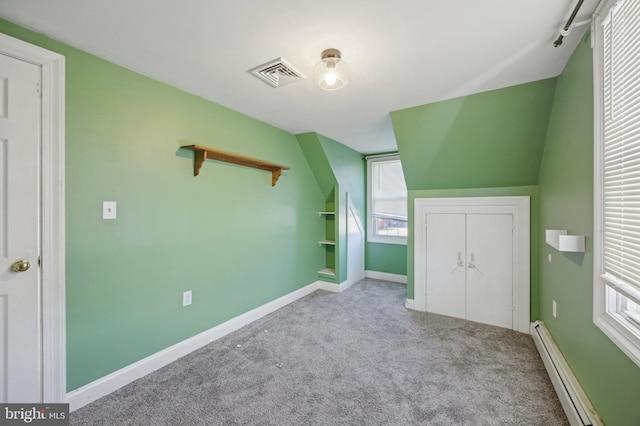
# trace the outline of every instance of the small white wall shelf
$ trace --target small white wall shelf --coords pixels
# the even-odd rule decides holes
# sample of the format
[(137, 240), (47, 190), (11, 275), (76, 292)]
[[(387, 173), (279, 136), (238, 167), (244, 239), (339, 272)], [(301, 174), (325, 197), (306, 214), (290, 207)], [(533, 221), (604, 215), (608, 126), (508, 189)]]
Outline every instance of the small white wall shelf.
[(545, 232), (545, 242), (549, 245), (557, 250), (559, 250), (559, 239), (560, 235), (567, 235), (567, 231), (563, 230), (547, 229)]
[(566, 252), (585, 252), (585, 236), (579, 235), (561, 235), (559, 238), (559, 251)]
[(547, 229), (545, 232), (545, 242), (552, 247), (561, 252), (585, 252), (585, 235), (568, 235), (567, 230), (563, 230)]

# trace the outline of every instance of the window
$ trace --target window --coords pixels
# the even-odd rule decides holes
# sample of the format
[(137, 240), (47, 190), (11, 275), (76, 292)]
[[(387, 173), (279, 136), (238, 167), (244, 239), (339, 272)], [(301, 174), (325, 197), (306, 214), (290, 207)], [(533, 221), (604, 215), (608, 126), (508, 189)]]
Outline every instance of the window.
[(368, 194), (368, 241), (395, 244), (406, 244), (407, 236), (407, 191), (401, 164), (398, 155), (392, 156), (379, 156), (367, 158)]
[(594, 25), (595, 35), (594, 65), (595, 91), (595, 187), (594, 278), (594, 323), (640, 367), (640, 2), (633, 0), (604, 1), (596, 12)]

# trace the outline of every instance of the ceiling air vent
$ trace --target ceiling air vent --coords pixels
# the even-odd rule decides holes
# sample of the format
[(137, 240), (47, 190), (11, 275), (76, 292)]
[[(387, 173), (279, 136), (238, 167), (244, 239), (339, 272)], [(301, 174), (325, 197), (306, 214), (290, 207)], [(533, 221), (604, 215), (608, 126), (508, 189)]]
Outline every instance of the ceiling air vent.
[(247, 71), (252, 74), (272, 87), (276, 88), (284, 86), (306, 78), (301, 72), (296, 69), (285, 60), (280, 57), (261, 65)]

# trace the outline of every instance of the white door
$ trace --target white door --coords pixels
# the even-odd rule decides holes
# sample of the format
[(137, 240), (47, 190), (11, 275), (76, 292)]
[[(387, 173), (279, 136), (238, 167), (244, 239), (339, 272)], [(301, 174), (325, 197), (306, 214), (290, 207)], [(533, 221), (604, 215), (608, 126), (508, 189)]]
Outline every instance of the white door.
[(426, 311), (513, 329), (513, 240), (512, 227), (513, 215), (507, 214), (428, 213), (426, 219)]
[(466, 312), (466, 288), (465, 218), (465, 214), (439, 214), (427, 214), (426, 239), (426, 251), (427, 311), (460, 318), (465, 318)]
[[(465, 285), (475, 284), (474, 279), (481, 279), (479, 284), (464, 291), (465, 303), (465, 316), (459, 315), (462, 308), (458, 307), (456, 316), (466, 318), (468, 309), (472, 318), (481, 318), (485, 313), (475, 312), (481, 308), (494, 310), (493, 302), (509, 299), (508, 308), (495, 314), (501, 318), (510, 318), (511, 326), (502, 321), (497, 323), (527, 334), (530, 327), (530, 197), (511, 197), (420, 198), (414, 199), (414, 301), (416, 310), (438, 312), (433, 308), (441, 304), (433, 299), (434, 289), (430, 285), (445, 282), (451, 275), (459, 272), (457, 256), (458, 252), (465, 252), (464, 260), (466, 279)], [(463, 246), (447, 248), (446, 244), (458, 241), (457, 232), (448, 226), (444, 219), (438, 220), (436, 214), (465, 216), (465, 238), (471, 238), (468, 244), (466, 240)], [(498, 293), (486, 292), (489, 281), (503, 283), (497, 285)], [(510, 247), (509, 261), (504, 253), (497, 249), (497, 245)], [(428, 242), (428, 237), (439, 233), (442, 243)], [(479, 237), (467, 236), (470, 228), (479, 228)], [(473, 268), (468, 267), (471, 252), (475, 253)], [(494, 264), (507, 269), (499, 273), (492, 270)], [(443, 279), (433, 279), (427, 274), (439, 273)], [(438, 251), (450, 251), (438, 261)], [(478, 276), (480, 272), (491, 275), (489, 278)], [(510, 286), (507, 290), (506, 281), (505, 276), (509, 276)], [(487, 302), (479, 303), (480, 298), (491, 299)], [(484, 244), (488, 254), (478, 244)], [(433, 272), (442, 263), (442, 269)], [(430, 254), (432, 248), (437, 251)]]
[(466, 319), (492, 325), (508, 328), (513, 328), (513, 269), (512, 224), (513, 216), (509, 214), (467, 214), (467, 254)]
[[(40, 102), (39, 89), (41, 67), (0, 54), (0, 312), (0, 402), (41, 402), (41, 317), (39, 253), (40, 216), (39, 172)], [(20, 272), (13, 270), (13, 264), (19, 269), (27, 269)]]

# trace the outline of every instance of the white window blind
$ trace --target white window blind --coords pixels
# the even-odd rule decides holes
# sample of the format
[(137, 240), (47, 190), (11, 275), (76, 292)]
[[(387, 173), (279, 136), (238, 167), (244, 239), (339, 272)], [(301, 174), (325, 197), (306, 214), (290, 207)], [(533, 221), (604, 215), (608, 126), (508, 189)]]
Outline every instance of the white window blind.
[(368, 241), (372, 242), (396, 244), (406, 244), (408, 228), (407, 213), (407, 191), (401, 161), (397, 155), (391, 156), (375, 156), (367, 159), (368, 226)]
[(612, 7), (603, 23), (603, 42), (604, 112), (603, 187), (603, 277), (611, 287), (636, 303), (640, 303), (640, 1), (622, 0)]
[(374, 217), (385, 219), (407, 220), (407, 192), (400, 160), (394, 159), (374, 162), (371, 166), (371, 174), (372, 208)]

